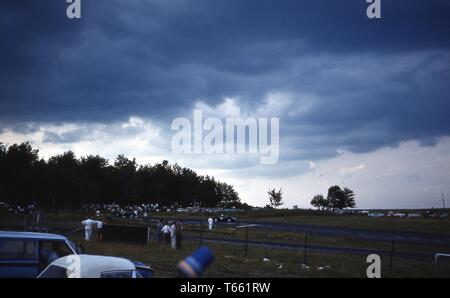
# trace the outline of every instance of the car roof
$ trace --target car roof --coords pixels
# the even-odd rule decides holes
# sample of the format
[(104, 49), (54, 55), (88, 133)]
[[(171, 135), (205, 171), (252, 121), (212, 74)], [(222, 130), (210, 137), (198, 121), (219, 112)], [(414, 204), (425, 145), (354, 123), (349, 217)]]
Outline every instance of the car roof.
[(98, 278), (102, 272), (110, 271), (129, 270), (136, 270), (135, 265), (129, 260), (123, 258), (106, 256), (92, 255), (88, 255), (82, 254), (80, 255), (69, 255), (58, 259), (51, 263), (49, 266), (53, 265), (67, 269), (69, 266), (73, 266), (74, 260), (78, 260), (80, 265), (80, 277), (85, 278)]
[(17, 239), (21, 239), (42, 240), (60, 240), (64, 241), (68, 239), (64, 236), (55, 234), (48, 233), (28, 232), (1, 231), (0, 232), (0, 238)]

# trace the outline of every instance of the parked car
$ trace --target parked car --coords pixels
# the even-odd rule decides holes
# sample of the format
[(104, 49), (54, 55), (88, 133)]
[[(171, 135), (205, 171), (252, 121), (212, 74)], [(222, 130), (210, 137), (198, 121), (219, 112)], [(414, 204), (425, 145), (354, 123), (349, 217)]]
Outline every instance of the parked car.
[(417, 213), (411, 213), (406, 216), (409, 218), (421, 218), (422, 216), (421, 214)]
[(221, 222), (226, 223), (230, 223), (238, 221), (236, 217), (220, 215), (221, 216), (218, 216), (214, 218), (213, 217), (214, 221), (214, 222), (219, 223)]
[(390, 217), (402, 218), (406, 218), (407, 216), (407, 214), (396, 212), (391, 212), (393, 211), (389, 212), (387, 216)]
[(58, 259), (52, 262), (37, 278), (123, 278), (149, 278), (153, 277), (153, 270), (149, 267), (141, 263), (136, 263), (124, 258), (106, 256), (90, 255), (80, 254), (82, 255), (69, 255)]
[(370, 217), (379, 218), (383, 218), (385, 215), (383, 213), (373, 212), (374, 213), (369, 213), (368, 216)]
[(80, 248), (74, 243), (65, 237), (60, 235), (45, 233), (23, 232), (6, 232), (0, 231), (0, 278), (10, 277), (11, 278), (34, 278), (55, 259), (68, 255), (81, 253)]

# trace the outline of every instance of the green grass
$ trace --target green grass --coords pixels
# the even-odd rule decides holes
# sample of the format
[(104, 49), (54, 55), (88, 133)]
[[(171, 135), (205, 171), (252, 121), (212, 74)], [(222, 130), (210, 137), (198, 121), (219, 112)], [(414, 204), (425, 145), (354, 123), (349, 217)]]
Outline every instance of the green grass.
[[(249, 247), (248, 257), (244, 257), (244, 251), (242, 246), (215, 244), (207, 244), (215, 256), (215, 260), (204, 276), (221, 278), (238, 277), (254, 277), (261, 278), (265, 277), (286, 278), (313, 277), (331, 277), (335, 278), (348, 277), (365, 278), (367, 265), (364, 255), (327, 254), (310, 253), (306, 256), (309, 269), (304, 269), (300, 266), (304, 261), (304, 256), (302, 252), (297, 251), (266, 249)], [(86, 253), (120, 256), (138, 260), (151, 265), (155, 269), (156, 277), (177, 277), (176, 267), (179, 261), (186, 257), (198, 247), (198, 242), (184, 241), (182, 251), (173, 251), (167, 246), (160, 252), (154, 242), (147, 246), (143, 246), (121, 243), (90, 242), (85, 244)], [(382, 257), (382, 277), (450, 277), (450, 267), (435, 267), (431, 261), (424, 261), (394, 257), (392, 271), (389, 270), (390, 257)], [(268, 258), (270, 262), (264, 262), (262, 258)], [(318, 269), (323, 266), (323, 270)]]
[(422, 218), (414, 219), (388, 218), (373, 218), (361, 215), (326, 215), (322, 216), (312, 215), (306, 215), (302, 216), (272, 217), (264, 218), (264, 221), (291, 224), (303, 224), (334, 227), (353, 228), (398, 232), (408, 232), (450, 235), (450, 220), (446, 219), (436, 219)]
[[(203, 242), (214, 252), (215, 261), (206, 273), (205, 277), (357, 277), (364, 278), (367, 266), (364, 255), (353, 255), (332, 253), (328, 254), (307, 252), (307, 262), (311, 269), (305, 269), (300, 266), (304, 261), (304, 256), (301, 251), (275, 248), (260, 248), (253, 246), (248, 247), (248, 257), (244, 257), (244, 246)], [(182, 251), (173, 251), (167, 246), (160, 252), (153, 241), (149, 246), (144, 246), (115, 242), (93, 242), (85, 243), (86, 253), (116, 256), (120, 256), (141, 261), (149, 264), (155, 269), (156, 277), (177, 277), (177, 263), (198, 248), (198, 241), (184, 241)], [(331, 226), (355, 227), (384, 230), (398, 230), (414, 232), (423, 232), (448, 234), (448, 220), (415, 219), (371, 218), (359, 216), (339, 216), (293, 215), (284, 217), (271, 217), (263, 219), (278, 222), (316, 224)], [(446, 266), (435, 267), (430, 259), (408, 259), (397, 257), (393, 257), (393, 270), (389, 270), (390, 258), (382, 256), (382, 277), (450, 277), (450, 268)], [(324, 237), (308, 235), (308, 245), (314, 245), (365, 248), (389, 251), (390, 243), (377, 242), (345, 237)], [(304, 234), (295, 232), (249, 229), (249, 239), (263, 241), (303, 244)], [(80, 227), (79, 221), (85, 218), (85, 214), (79, 213), (68, 214), (64, 212), (48, 213), (48, 221), (52, 227), (64, 227), (75, 228)], [(215, 237), (235, 239), (245, 239), (245, 231), (228, 226), (216, 225), (212, 231), (203, 232), (205, 237)], [(395, 252), (435, 253), (440, 250), (445, 253), (448, 249), (419, 245), (395, 243)], [(23, 216), (0, 214), (0, 224), (23, 226)], [(186, 225), (185, 235), (199, 235), (199, 225), (190, 226)], [(82, 242), (81, 232), (70, 236), (75, 241)], [(177, 216), (166, 214), (167, 218), (176, 218)], [(271, 262), (263, 262), (263, 258), (268, 258)], [(317, 268), (324, 267), (323, 271)]]

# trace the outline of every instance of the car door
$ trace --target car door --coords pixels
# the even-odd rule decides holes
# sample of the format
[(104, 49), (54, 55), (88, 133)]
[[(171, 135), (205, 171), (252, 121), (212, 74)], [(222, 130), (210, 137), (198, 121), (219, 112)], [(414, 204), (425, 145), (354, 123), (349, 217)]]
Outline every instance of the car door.
[(37, 276), (39, 272), (39, 267), (38, 248), (37, 241), (30, 239), (6, 238), (0, 238), (0, 278), (33, 278)]

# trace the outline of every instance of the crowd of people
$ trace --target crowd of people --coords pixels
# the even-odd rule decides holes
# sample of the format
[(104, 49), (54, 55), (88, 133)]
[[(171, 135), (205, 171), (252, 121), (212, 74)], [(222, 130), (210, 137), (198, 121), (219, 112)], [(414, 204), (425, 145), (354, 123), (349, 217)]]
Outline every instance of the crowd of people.
[[(174, 250), (179, 250), (182, 246), (184, 224), (182, 219), (174, 220), (169, 220), (165, 221), (158, 219), (156, 226), (157, 242), (160, 252), (166, 244)], [(91, 241), (94, 229), (96, 229), (97, 241), (103, 241), (103, 224), (104, 226), (103, 216), (100, 210), (96, 210), (95, 213), (94, 220), (89, 217), (81, 222), (84, 227), (84, 239), (87, 241)], [(211, 216), (207, 220), (208, 230), (212, 230), (215, 221)]]

